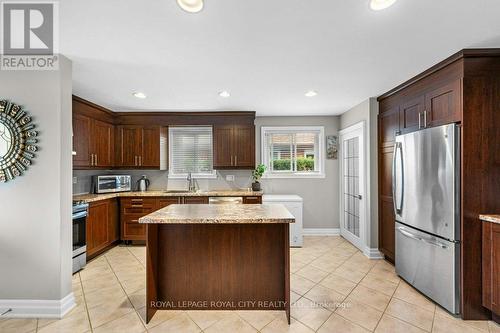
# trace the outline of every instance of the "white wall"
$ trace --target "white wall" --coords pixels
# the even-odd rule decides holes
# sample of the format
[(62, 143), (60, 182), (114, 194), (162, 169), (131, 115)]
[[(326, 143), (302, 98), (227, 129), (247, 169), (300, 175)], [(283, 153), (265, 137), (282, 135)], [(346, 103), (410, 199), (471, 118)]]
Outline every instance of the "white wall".
[[(338, 160), (331, 160), (327, 159), (325, 165), (326, 177), (317, 179), (305, 178), (307, 179), (262, 179), (261, 182), (263, 190), (267, 194), (295, 194), (300, 196), (304, 199), (303, 222), (304, 229), (339, 229), (339, 175)], [(256, 162), (260, 164), (261, 158), (261, 126), (325, 126), (325, 135), (338, 135), (339, 125), (339, 116), (321, 116), (313, 117), (257, 117), (255, 122), (256, 126)]]
[(340, 129), (344, 129), (359, 122), (364, 121), (366, 130), (365, 137), (365, 141), (368, 153), (366, 166), (367, 170), (367, 194), (370, 214), (367, 217), (367, 221), (370, 225), (370, 238), (368, 246), (374, 248), (378, 248), (378, 177), (377, 136), (377, 126), (378, 104), (376, 98), (370, 98), (347, 111), (340, 116)]
[(60, 71), (1, 71), (0, 76), (0, 98), (7, 99), (24, 107), (31, 115), (39, 133), (39, 150), (33, 164), (24, 175), (12, 181), (0, 185), (0, 309), (13, 308), (7, 316), (41, 316), (58, 317), (74, 305), (71, 289), (71, 264), (72, 241), (71, 197), (72, 189), (71, 183), (72, 165), (71, 149), (72, 143), (71, 130), (72, 126), (71, 103), (71, 61), (60, 55)]

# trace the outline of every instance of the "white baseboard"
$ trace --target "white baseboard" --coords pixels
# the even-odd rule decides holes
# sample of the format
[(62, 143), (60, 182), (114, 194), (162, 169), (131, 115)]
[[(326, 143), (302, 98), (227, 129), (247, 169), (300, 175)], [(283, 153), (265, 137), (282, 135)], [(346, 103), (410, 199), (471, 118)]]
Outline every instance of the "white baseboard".
[(340, 235), (340, 229), (338, 228), (304, 228), (303, 231), (303, 235), (306, 236), (336, 236)]
[(75, 298), (73, 292), (72, 292), (60, 300), (0, 300), (0, 314), (10, 309), (12, 310), (4, 314), (1, 318), (49, 318), (60, 319), (62, 317), (76, 306)]
[(383, 259), (384, 257), (384, 255), (377, 249), (379, 248), (373, 248), (365, 247), (363, 251), (364, 255), (369, 258), (372, 259)]

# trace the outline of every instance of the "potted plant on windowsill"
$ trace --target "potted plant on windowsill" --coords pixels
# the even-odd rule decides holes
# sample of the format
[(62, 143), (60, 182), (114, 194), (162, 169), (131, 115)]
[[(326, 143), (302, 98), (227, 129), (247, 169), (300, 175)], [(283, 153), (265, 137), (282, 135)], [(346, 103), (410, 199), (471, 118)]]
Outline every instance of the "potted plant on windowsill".
[(252, 184), (252, 190), (255, 191), (260, 191), (261, 189), (261, 185), (259, 181), (263, 175), (266, 169), (266, 166), (263, 164), (259, 164), (252, 172), (253, 183)]

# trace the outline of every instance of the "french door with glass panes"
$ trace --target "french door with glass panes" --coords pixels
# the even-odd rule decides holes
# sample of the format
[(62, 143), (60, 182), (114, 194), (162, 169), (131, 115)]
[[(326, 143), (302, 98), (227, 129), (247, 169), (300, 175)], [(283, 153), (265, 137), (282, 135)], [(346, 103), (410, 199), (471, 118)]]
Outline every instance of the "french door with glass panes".
[(340, 227), (341, 235), (362, 251), (364, 251), (366, 242), (365, 221), (365, 204), (364, 191), (365, 187), (364, 166), (364, 122), (361, 122), (340, 131), (340, 155), (341, 161), (340, 165), (341, 173), (340, 219)]

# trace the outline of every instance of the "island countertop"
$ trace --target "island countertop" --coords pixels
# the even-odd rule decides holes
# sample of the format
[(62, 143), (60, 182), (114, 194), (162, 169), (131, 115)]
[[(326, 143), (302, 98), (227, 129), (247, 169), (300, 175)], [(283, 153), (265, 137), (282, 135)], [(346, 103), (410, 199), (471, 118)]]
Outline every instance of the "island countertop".
[(148, 224), (238, 224), (253, 223), (257, 224), (261, 223), (294, 223), (296, 218), (281, 204), (231, 204), (223, 205), (183, 204), (173, 204), (143, 217), (139, 219), (139, 223)]

